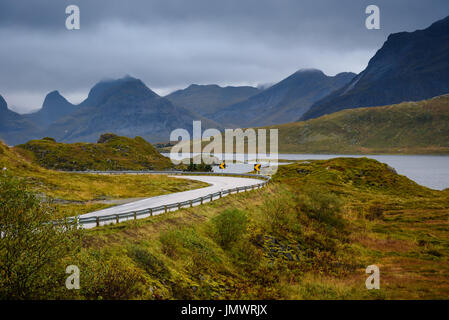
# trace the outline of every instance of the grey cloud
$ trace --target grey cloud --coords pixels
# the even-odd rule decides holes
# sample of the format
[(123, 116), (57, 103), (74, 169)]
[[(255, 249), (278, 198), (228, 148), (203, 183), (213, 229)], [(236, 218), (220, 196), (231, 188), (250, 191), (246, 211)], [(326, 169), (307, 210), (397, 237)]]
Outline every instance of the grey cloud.
[[(24, 110), (40, 107), (42, 97), (48, 92), (56, 89), (78, 101), (95, 82), (105, 77), (119, 77), (128, 74), (141, 78), (148, 86), (162, 93), (194, 83), (215, 83), (223, 85), (270, 83), (277, 81), (303, 67), (316, 67), (331, 75), (343, 71), (360, 72), (390, 33), (424, 28), (449, 13), (449, 2), (436, 0), (429, 1), (403, 0), (354, 1), (350, 0), (331, 1), (317, 0), (304, 1), (292, 0), (232, 0), (98, 1), (86, 0), (52, 1), (15, 1), (3, 0), (0, 4), (0, 40), (3, 44), (0, 48), (0, 94), (4, 95), (9, 104)], [(364, 28), (364, 8), (373, 2), (381, 8), (381, 30), (369, 31)], [(65, 29), (65, 7), (70, 4), (78, 4), (81, 11), (81, 30), (69, 31)]]

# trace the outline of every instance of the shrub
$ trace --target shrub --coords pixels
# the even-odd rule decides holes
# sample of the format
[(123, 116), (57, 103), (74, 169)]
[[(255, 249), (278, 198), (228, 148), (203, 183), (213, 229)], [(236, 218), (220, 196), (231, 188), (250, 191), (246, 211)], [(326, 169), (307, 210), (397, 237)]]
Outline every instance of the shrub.
[(181, 240), (179, 238), (180, 236), (179, 231), (175, 230), (177, 231), (169, 231), (162, 233), (159, 237), (159, 242), (160, 240), (162, 246), (161, 248), (163, 253), (169, 257), (172, 258), (176, 258), (179, 251), (180, 244)]
[(213, 168), (210, 164), (206, 164), (204, 163), (198, 164), (190, 163), (187, 167), (185, 171), (192, 172), (212, 172)]
[(131, 259), (125, 256), (120, 256), (106, 252), (89, 251), (81, 254), (77, 263), (80, 269), (80, 294), (85, 298), (99, 300), (97, 299), (114, 300), (147, 298), (152, 294), (148, 292), (147, 280), (144, 272), (133, 264)]
[(275, 190), (274, 194), (267, 197), (263, 202), (262, 211), (264, 215), (265, 227), (269, 229), (270, 232), (280, 236), (285, 236), (286, 232), (292, 232), (296, 234), (302, 234), (301, 225), (299, 220), (296, 200), (287, 188), (279, 188)]
[(64, 258), (77, 252), (80, 247), (80, 232), (75, 225), (62, 222), (58, 224), (49, 223), (54, 217), (54, 209), (46, 203), (42, 203), (32, 192), (27, 191), (17, 179), (11, 177), (5, 173), (0, 173), (0, 299), (39, 299), (60, 297), (67, 292), (65, 285), (65, 269)]
[(215, 235), (218, 243), (224, 248), (228, 248), (235, 242), (242, 237), (246, 230), (247, 226), (247, 217), (246, 212), (236, 209), (229, 209), (224, 211), (220, 214), (212, 219), (212, 222), (215, 228)]
[(97, 142), (99, 144), (106, 143), (118, 137), (116, 134), (110, 133), (106, 133), (101, 135)]
[(179, 230), (172, 230), (162, 233), (159, 238), (162, 245), (162, 251), (168, 256), (172, 258), (176, 258), (181, 255), (195, 255), (198, 257), (204, 258), (210, 261), (216, 260), (216, 258), (212, 251), (210, 243), (205, 238), (200, 236), (193, 228), (184, 228)]
[(340, 199), (335, 194), (331, 193), (326, 190), (317, 188), (309, 185), (308, 187), (304, 188), (304, 192), (299, 197), (299, 204), (302, 212), (308, 215), (308, 217), (320, 222), (329, 227), (333, 227), (339, 229), (343, 228), (344, 224), (341, 214), (342, 205)]
[(128, 255), (135, 261), (150, 275), (155, 278), (162, 279), (167, 279), (170, 275), (169, 271), (163, 262), (143, 247), (134, 245), (128, 248)]

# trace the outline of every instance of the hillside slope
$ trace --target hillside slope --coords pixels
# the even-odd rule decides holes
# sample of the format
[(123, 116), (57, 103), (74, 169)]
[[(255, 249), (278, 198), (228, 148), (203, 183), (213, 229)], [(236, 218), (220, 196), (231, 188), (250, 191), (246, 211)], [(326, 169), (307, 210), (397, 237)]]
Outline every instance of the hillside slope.
[(426, 29), (413, 32), (403, 32), (391, 34), (381, 48), (370, 61), (366, 69), (354, 78), (350, 83), (314, 104), (307, 113), (302, 116), (300, 120), (305, 120), (318, 117), (325, 114), (329, 114), (343, 109), (386, 105), (398, 103), (405, 101), (418, 101), (449, 93), (449, 17), (436, 22)]
[(39, 165), (46, 168), (51, 169), (75, 171), (96, 170), (160, 170), (173, 168), (171, 161), (157, 152), (153, 146), (140, 137), (130, 138), (117, 136), (113, 134), (105, 134), (100, 137), (98, 143), (77, 143), (69, 144), (56, 142), (50, 138), (45, 138), (41, 140), (33, 140), (14, 148), (23, 154)]
[[(115, 265), (112, 271), (90, 273), (98, 275), (91, 284), (69, 294), (76, 294), (80, 298), (97, 299), (100, 291), (103, 299), (119, 298), (126, 299), (361, 299), (440, 299), (446, 297), (449, 288), (448, 257), (448, 193), (425, 188), (396, 173), (386, 165), (367, 158), (338, 158), (322, 161), (309, 161), (282, 166), (265, 189), (232, 195), (203, 205), (141, 220), (138, 225), (129, 222), (89, 231), (84, 242), (83, 255), (73, 261), (86, 270), (102, 270), (102, 266)], [(380, 265), (383, 275), (380, 290), (365, 290), (366, 266), (371, 264)], [(129, 278), (109, 287), (111, 274), (127, 274)]]
[(260, 92), (260, 90), (256, 88), (248, 86), (241, 86), (235, 87), (233, 86), (221, 87), (217, 85), (198, 85), (194, 84), (182, 90), (178, 90), (166, 96), (164, 96), (174, 104), (185, 108), (206, 117), (212, 117), (218, 111), (227, 106), (244, 100)]
[(272, 128), (279, 128), (279, 152), (355, 154), (386, 153), (417, 154), (424, 153), (449, 153), (449, 94), (432, 99), (415, 102), (408, 102), (390, 106), (354, 109), (345, 110), (318, 118), (305, 121), (285, 124)]
[(333, 77), (325, 75), (322, 71), (313, 69), (302, 69), (287, 78), (258, 94), (253, 96), (246, 100), (229, 106), (219, 111), (210, 118), (231, 127), (250, 127), (284, 123), (297, 119), (308, 110), (313, 103), (324, 97), (348, 83), (356, 75), (352, 73), (341, 73)]
[(30, 160), (30, 152), (16, 147), (12, 148), (7, 146), (0, 141), (0, 180), (5, 173), (19, 179), (21, 184), (37, 194), (40, 199), (51, 200), (51, 206), (55, 208), (54, 217), (72, 216), (90, 212), (108, 207), (112, 205), (111, 201), (123, 200), (154, 196), (193, 189), (207, 186), (207, 184), (187, 179), (171, 178), (165, 175), (100, 175), (63, 172), (44, 168)]

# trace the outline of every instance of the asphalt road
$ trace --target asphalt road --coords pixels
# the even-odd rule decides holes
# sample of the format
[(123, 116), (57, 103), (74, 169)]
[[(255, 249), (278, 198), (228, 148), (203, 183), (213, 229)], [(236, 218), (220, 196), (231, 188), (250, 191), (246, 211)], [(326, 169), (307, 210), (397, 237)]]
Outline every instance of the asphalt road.
[[(176, 178), (198, 180), (210, 184), (210, 186), (198, 189), (158, 196), (144, 199), (117, 206), (80, 215), (80, 218), (85, 218), (95, 216), (102, 216), (114, 214), (118, 214), (171, 204), (192, 200), (199, 197), (203, 197), (213, 193), (235, 188), (255, 185), (261, 183), (262, 180), (250, 178), (229, 177), (219, 176), (171, 176)], [(91, 228), (96, 226), (94, 222), (91, 224), (84, 224), (84, 228)], [(140, 215), (139, 219), (148, 217), (150, 215)], [(205, 199), (203, 203), (210, 201), (209, 199)], [(153, 215), (161, 214), (163, 212), (158, 212)], [(172, 211), (176, 211), (176, 207), (170, 210)], [(193, 205), (199, 205), (198, 203)]]

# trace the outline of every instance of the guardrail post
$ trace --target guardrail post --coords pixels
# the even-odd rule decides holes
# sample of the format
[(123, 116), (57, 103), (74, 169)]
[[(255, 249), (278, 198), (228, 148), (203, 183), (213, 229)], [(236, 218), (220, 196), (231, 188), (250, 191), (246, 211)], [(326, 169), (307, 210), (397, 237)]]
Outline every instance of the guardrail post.
[(165, 213), (169, 212), (167, 210), (167, 205), (164, 205), (164, 206)]
[(200, 198), (201, 202), (200, 202), (202, 206), (203, 202), (203, 197)]
[(96, 218), (96, 226), (99, 227), (100, 225), (100, 221), (98, 215)]
[(150, 210), (150, 216), (153, 216), (153, 209), (152, 208), (148, 209)]
[(190, 205), (191, 209), (193, 206), (193, 202), (194, 201), (190, 200)]
[(119, 221), (119, 215), (116, 215), (116, 222), (118, 225)]
[(181, 208), (181, 204), (179, 202), (178, 204), (178, 210), (182, 209)]
[(213, 199), (213, 194), (210, 194), (210, 200), (212, 203)]
[(134, 217), (134, 220), (138, 219), (137, 218), (137, 213), (135, 212), (133, 213)]

